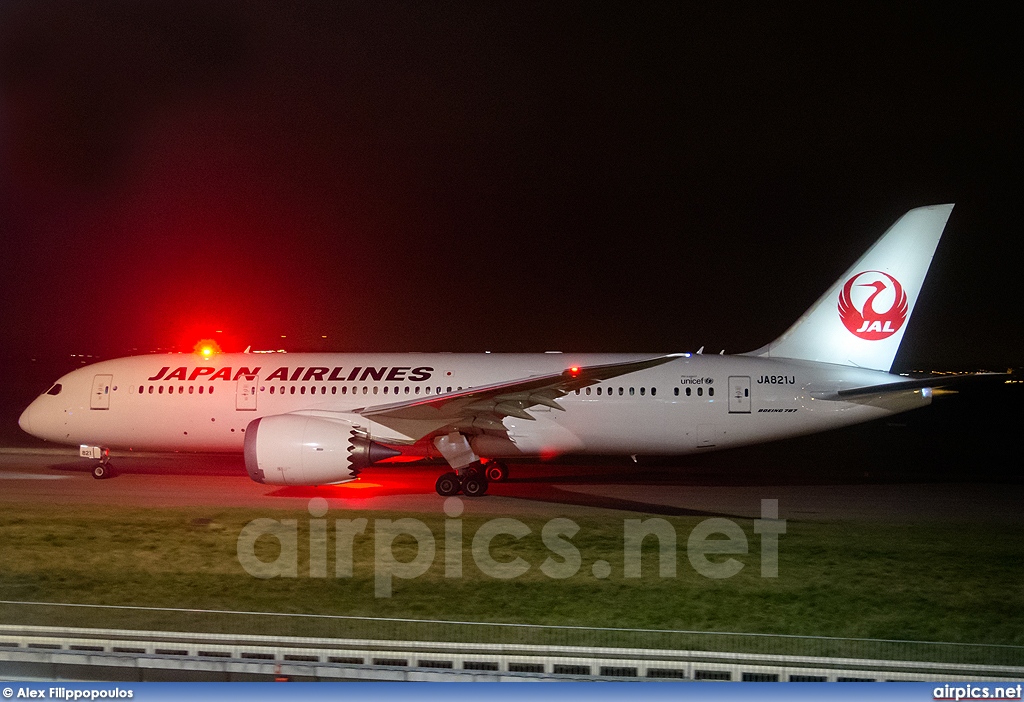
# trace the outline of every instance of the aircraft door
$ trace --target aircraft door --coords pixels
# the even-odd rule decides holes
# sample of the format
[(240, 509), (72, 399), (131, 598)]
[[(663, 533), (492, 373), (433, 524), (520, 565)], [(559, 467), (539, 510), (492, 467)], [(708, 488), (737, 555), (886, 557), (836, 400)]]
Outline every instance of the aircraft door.
[(750, 386), (750, 376), (731, 376), (728, 378), (729, 386), (729, 413), (751, 413)]
[(236, 382), (236, 411), (255, 411), (257, 408), (257, 391), (258, 379), (255, 375), (251, 377), (241, 377)]
[(106, 374), (95, 375), (92, 388), (90, 404), (90, 408), (94, 410), (105, 410), (109, 409), (110, 397), (110, 392), (112, 385), (112, 375)]

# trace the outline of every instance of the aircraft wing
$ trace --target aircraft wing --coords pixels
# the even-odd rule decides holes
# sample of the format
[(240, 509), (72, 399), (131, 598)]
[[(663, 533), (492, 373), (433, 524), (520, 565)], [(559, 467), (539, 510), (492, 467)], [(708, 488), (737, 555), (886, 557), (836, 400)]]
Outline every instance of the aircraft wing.
[(678, 358), (680, 354), (671, 354), (638, 361), (590, 366), (571, 367), (557, 373), (535, 376), (400, 402), (357, 408), (353, 412), (377, 423), (396, 430), (416, 441), (438, 430), (455, 431), (472, 429), (487, 431), (506, 432), (502, 420), (506, 415), (528, 420), (534, 419), (527, 410), (538, 405), (565, 411), (556, 401), (571, 392), (608, 379), (658, 366)]
[(944, 376), (937, 376), (908, 379), (885, 384), (816, 392), (812, 391), (811, 395), (818, 399), (831, 400), (849, 400), (923, 388), (938, 388), (972, 379), (983, 378), (1006, 377), (1006, 373), (968, 373)]

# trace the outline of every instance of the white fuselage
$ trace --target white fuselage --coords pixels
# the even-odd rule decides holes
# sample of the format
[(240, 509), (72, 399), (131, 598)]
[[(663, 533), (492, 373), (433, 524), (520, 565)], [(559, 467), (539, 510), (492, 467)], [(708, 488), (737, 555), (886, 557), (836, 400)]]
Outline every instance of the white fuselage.
[[(42, 395), (25, 410), (19, 424), (32, 435), (57, 443), (133, 450), (242, 452), (245, 428), (256, 418), (306, 411), (349, 412), (354, 409), (396, 402), (563, 371), (573, 365), (590, 366), (650, 358), (650, 354), (221, 354), (210, 359), (184, 354), (138, 356), (102, 362), (70, 372), (59, 380), (59, 393)], [(557, 400), (565, 412), (539, 405), (529, 409), (534, 420), (504, 417), (508, 441), (494, 445), (488, 455), (499, 457), (574, 454), (657, 455), (684, 454), (768, 441), (862, 422), (929, 404), (930, 392), (918, 389), (847, 401), (820, 398), (821, 394), (849, 387), (875, 386), (903, 379), (884, 372), (839, 365), (748, 356), (684, 355), (656, 367), (620, 376), (577, 391)], [(371, 426), (372, 438), (394, 439), (383, 426)]]

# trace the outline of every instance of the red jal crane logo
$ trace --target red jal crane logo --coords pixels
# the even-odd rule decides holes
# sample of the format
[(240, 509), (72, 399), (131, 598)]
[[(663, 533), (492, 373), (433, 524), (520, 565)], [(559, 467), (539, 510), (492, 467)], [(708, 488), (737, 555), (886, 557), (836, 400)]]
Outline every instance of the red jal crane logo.
[[(844, 285), (839, 297), (838, 308), (839, 315), (846, 328), (857, 337), (867, 340), (881, 340), (895, 334), (905, 322), (908, 314), (908, 299), (900, 283), (889, 274), (873, 270), (859, 273), (850, 278)], [(883, 307), (887, 301), (890, 305), (883, 311), (879, 311), (875, 305)]]

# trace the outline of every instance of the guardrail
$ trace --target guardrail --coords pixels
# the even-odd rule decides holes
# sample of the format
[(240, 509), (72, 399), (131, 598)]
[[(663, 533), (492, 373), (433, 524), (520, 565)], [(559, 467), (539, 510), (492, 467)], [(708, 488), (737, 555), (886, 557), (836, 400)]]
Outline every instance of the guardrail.
[(510, 644), (497, 644), (369, 639), (331, 639), (258, 635), (234, 636), (226, 634), (0, 625), (0, 677), (137, 681), (159, 679), (238, 680), (285, 676), (295, 679), (362, 679), (389, 680), (642, 679), (784, 681), (855, 681), (945, 679), (952, 681), (979, 679), (1024, 680), (1024, 668), (984, 665), (948, 664), (718, 652)]
[(210, 633), (246, 636), (258, 632), (265, 635), (357, 640), (401, 641), (600, 648), (710, 652), (723, 652), (732, 654), (902, 661), (942, 664), (1024, 667), (1024, 646), (989, 644), (727, 632), (450, 621), (309, 614), (251, 612), (197, 609), (0, 601), (0, 623), (32, 625), (77, 625), (94, 627), (98, 621), (111, 628)]

